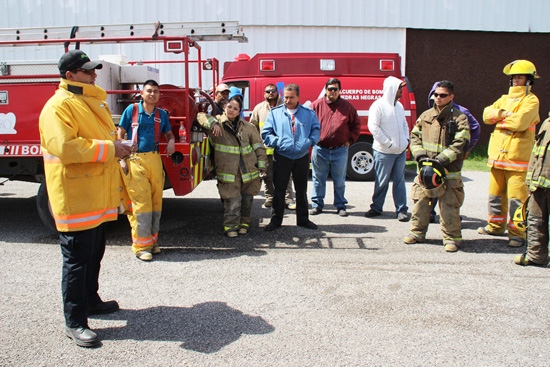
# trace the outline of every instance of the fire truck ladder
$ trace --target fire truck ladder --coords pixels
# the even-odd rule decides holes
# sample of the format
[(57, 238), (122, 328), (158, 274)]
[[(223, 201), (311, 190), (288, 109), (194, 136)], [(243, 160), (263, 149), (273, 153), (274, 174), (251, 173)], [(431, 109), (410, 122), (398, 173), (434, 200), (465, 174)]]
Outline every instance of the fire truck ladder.
[(74, 39), (74, 42), (93, 43), (103, 43), (107, 39), (114, 43), (118, 39), (122, 42), (139, 42), (156, 41), (160, 38), (179, 37), (185, 36), (193, 41), (213, 41), (236, 40), (241, 43), (249, 42), (237, 21), (221, 22), (180, 22), (162, 23), (158, 21), (153, 23), (110, 25), (99, 25), (64, 27), (46, 27), (42, 28), (36, 27), (0, 29), (0, 46), (24, 46), (29, 44), (42, 45), (57, 43), (61, 40)]

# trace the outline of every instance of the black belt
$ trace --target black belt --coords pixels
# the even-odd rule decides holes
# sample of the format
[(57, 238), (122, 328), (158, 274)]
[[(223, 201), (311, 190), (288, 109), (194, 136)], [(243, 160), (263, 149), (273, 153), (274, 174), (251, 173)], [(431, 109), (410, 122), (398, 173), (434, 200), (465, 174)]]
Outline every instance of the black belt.
[(345, 147), (345, 145), (340, 146), (336, 147), (330, 147), (321, 145), (317, 145), (323, 148), (331, 150), (336, 149), (343, 147)]

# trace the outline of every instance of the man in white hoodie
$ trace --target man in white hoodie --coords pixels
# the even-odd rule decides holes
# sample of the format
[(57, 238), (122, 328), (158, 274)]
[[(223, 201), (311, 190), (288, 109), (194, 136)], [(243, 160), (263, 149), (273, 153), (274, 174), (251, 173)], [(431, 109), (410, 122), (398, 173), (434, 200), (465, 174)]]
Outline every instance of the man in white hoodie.
[(383, 213), (383, 207), (390, 180), (393, 180), (393, 198), (398, 220), (404, 222), (409, 221), (404, 173), (406, 160), (406, 150), (409, 143), (409, 131), (402, 104), (398, 100), (401, 96), (406, 83), (397, 78), (390, 76), (384, 80), (382, 97), (373, 103), (369, 111), (368, 127), (374, 138), (373, 146), (375, 163), (375, 187), (370, 210), (364, 215), (369, 218), (379, 216)]

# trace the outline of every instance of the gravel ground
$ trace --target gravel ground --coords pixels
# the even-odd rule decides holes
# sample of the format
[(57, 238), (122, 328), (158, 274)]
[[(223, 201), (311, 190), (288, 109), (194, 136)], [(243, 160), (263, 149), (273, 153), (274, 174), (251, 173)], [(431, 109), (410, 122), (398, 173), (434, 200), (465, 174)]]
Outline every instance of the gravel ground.
[[(255, 198), (255, 222), (248, 236), (230, 240), (222, 236), (222, 208), (214, 182), (206, 182), (185, 199), (166, 191), (161, 229), (161, 254), (148, 264), (135, 259), (129, 247), (130, 231), (125, 217), (109, 227), (108, 246), (102, 266), (100, 295), (106, 300), (116, 299), (122, 308), (118, 313), (90, 318), (90, 325), (104, 341), (99, 349), (78, 348), (64, 336), (60, 289), (61, 259), (57, 238), (42, 226), (34, 207), (37, 185), (10, 181), (0, 188), (0, 283), (0, 365), (5, 366), (434, 366), (464, 365), (487, 366), (550, 366), (550, 268), (514, 266), (512, 257), (523, 250), (506, 248), (506, 237), (482, 237), (475, 230), (486, 221), (489, 174), (484, 172), (465, 172), (466, 199), (462, 211), (464, 244), (456, 254), (444, 252), (439, 224), (431, 224), (425, 244), (405, 245), (402, 240), (410, 224), (396, 221), (391, 196), (386, 202), (384, 216), (367, 220), (364, 216), (371, 202), (373, 183), (347, 182), (348, 218), (338, 217), (330, 204), (322, 214), (311, 218), (320, 228), (314, 231), (296, 227), (294, 213), (289, 212), (280, 230), (268, 233), (259, 228), (267, 225), (270, 211), (262, 207), (262, 196)], [(407, 185), (410, 190), (413, 174), (407, 173)]]

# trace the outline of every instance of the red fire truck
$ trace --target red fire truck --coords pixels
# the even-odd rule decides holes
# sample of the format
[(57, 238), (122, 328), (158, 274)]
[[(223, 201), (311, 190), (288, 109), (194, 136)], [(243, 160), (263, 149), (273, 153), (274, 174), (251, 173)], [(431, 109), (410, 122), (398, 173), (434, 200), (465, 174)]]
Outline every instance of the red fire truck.
[(368, 114), (371, 104), (383, 95), (383, 82), (386, 77), (393, 76), (407, 81), (408, 92), (404, 92), (400, 100), (404, 107), (410, 130), (416, 121), (416, 108), (415, 99), (406, 77), (401, 76), (400, 55), (392, 53), (297, 53), (291, 54), (261, 53), (251, 58), (244, 54), (238, 55), (234, 62), (225, 62), (222, 83), (240, 88), (245, 98), (244, 102), (245, 116), (250, 116), (255, 105), (264, 101), (264, 88), (271, 83), (276, 85), (281, 95), (284, 85), (290, 83), (298, 84), (300, 88), (300, 103), (307, 106), (320, 97), (324, 96), (325, 83), (330, 78), (338, 78), (342, 83), (341, 97), (348, 100), (355, 106), (362, 121), (361, 135), (357, 142), (350, 147), (348, 160), (347, 177), (353, 180), (374, 180), (374, 161), (372, 151), (372, 135), (367, 129)]
[[(93, 53), (93, 45), (113, 43), (163, 43), (166, 60), (128, 62), (124, 56), (118, 55), (102, 57), (102, 68), (95, 83), (107, 91), (111, 113), (116, 124), (125, 108), (139, 99), (139, 87), (148, 79), (159, 80), (159, 70), (152, 66), (164, 63), (178, 63), (184, 71), (185, 86), (160, 85), (161, 96), (158, 105), (168, 112), (173, 134), (180, 137), (176, 145), (176, 151), (172, 156), (162, 155), (166, 176), (166, 188), (172, 187), (176, 195), (185, 195), (190, 192), (210, 173), (209, 156), (209, 146), (206, 136), (194, 122), (197, 112), (206, 111), (214, 102), (202, 88), (202, 70), (211, 73), (211, 83), (216, 86), (219, 82), (218, 59), (201, 59), (201, 48), (197, 42), (201, 40), (228, 40), (247, 41), (236, 22), (214, 23), (164, 23), (156, 22), (152, 24), (137, 24), (101, 26), (7, 29), (0, 30), (0, 47), (20, 47), (55, 46), (59, 55), (85, 43), (87, 53)], [(59, 73), (57, 67), (57, 59), (47, 61), (0, 61), (0, 178), (41, 183), (37, 196), (37, 208), (42, 221), (51, 229), (56, 229), (50, 213), (44, 177), (44, 170), (38, 125), (39, 115), (45, 103), (54, 93), (59, 83)], [(192, 89), (189, 84), (190, 73), (195, 73), (198, 78), (198, 87)], [(160, 144), (161, 155), (166, 149), (166, 142), (162, 136)], [(182, 59), (177, 60), (169, 54), (180, 54)]]

